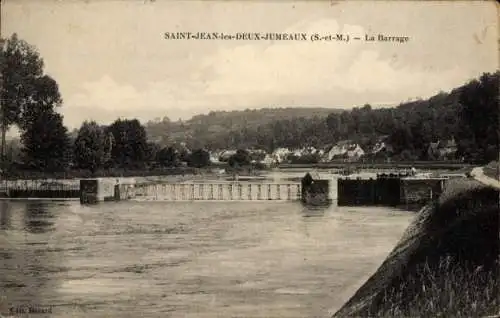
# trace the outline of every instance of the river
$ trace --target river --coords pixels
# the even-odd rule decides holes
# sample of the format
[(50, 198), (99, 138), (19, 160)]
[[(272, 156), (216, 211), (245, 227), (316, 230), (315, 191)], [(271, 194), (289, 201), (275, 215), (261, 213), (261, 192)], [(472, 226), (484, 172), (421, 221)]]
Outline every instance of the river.
[(51, 308), (50, 317), (326, 317), (339, 307), (376, 269), (399, 239), (415, 213), (379, 208), (348, 208), (333, 206), (320, 210), (309, 210), (294, 202), (113, 202), (84, 207), (77, 202), (33, 201), (0, 201), (0, 299), (11, 306), (34, 305)]

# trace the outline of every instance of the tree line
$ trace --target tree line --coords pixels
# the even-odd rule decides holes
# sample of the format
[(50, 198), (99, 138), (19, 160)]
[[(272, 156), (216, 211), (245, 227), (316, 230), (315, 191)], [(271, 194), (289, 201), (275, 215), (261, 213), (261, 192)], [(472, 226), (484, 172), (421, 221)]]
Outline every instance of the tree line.
[[(397, 159), (412, 160), (428, 160), (427, 146), (434, 141), (455, 138), (459, 144), (456, 156), (470, 162), (486, 162), (498, 159), (499, 124), (498, 93), (499, 73), (486, 74), (448, 93), (441, 93), (429, 99), (403, 103), (394, 108), (374, 109), (369, 105), (342, 112), (334, 111), (326, 117), (300, 117), (272, 120), (256, 127), (239, 126), (215, 137), (201, 128), (186, 140), (186, 145), (176, 143), (167, 145), (151, 142), (144, 126), (136, 119), (118, 119), (108, 126), (103, 126), (92, 121), (83, 123), (75, 137), (71, 137), (58, 110), (63, 103), (56, 80), (44, 73), (44, 62), (35, 48), (13, 34), (10, 38), (1, 40), (0, 65), (1, 69), (0, 96), (0, 107), (1, 155), (3, 170), (16, 168), (39, 171), (63, 171), (69, 169), (86, 169), (93, 172), (103, 169), (119, 168), (128, 169), (145, 169), (153, 167), (177, 167), (183, 164), (193, 167), (204, 167), (210, 164), (209, 149), (241, 149), (229, 161), (232, 166), (246, 165), (250, 160), (249, 153), (241, 150), (254, 147), (271, 151), (279, 147), (298, 148), (308, 146), (320, 148), (348, 139), (367, 147), (373, 146), (381, 136), (386, 136), (393, 149), (391, 156)], [(18, 127), (21, 132), (21, 160), (10, 160), (9, 168), (6, 153), (6, 133), (12, 125)]]
[(193, 124), (191, 138), (187, 141), (188, 145), (203, 144), (213, 149), (261, 148), (269, 152), (280, 147), (295, 149), (311, 146), (324, 149), (344, 140), (349, 140), (360, 145), (364, 149), (369, 150), (383, 138), (391, 146), (390, 157), (395, 160), (436, 160), (428, 151), (430, 143), (444, 142), (452, 139), (456, 141), (457, 150), (449, 160), (461, 160), (474, 163), (483, 163), (498, 159), (499, 147), (499, 111), (498, 100), (500, 72), (485, 74), (447, 93), (441, 92), (428, 99), (420, 99), (402, 103), (396, 107), (374, 109), (368, 104), (345, 111), (334, 111), (327, 116), (299, 117), (277, 120), (255, 126), (232, 126), (228, 124), (224, 134), (210, 134), (211, 127)]

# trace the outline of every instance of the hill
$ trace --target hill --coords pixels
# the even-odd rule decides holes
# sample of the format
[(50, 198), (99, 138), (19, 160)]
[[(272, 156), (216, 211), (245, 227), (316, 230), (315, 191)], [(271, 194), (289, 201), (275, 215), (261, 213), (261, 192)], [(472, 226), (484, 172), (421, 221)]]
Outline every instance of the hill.
[(170, 121), (167, 117), (160, 121), (151, 121), (145, 124), (148, 135), (151, 140), (159, 143), (164, 146), (176, 142), (185, 142), (189, 144), (193, 147), (199, 146), (203, 147), (209, 145), (217, 147), (220, 139), (220, 147), (224, 147), (227, 140), (230, 136), (230, 132), (243, 131), (255, 131), (261, 126), (271, 124), (279, 120), (306, 119), (325, 119), (329, 114), (342, 112), (343, 110), (327, 108), (289, 108), (277, 108), (247, 109), (243, 111), (213, 111), (207, 114), (197, 115), (186, 121)]
[(218, 112), (195, 116), (187, 121), (172, 122), (167, 119), (146, 124), (146, 130), (152, 140), (163, 146), (182, 141), (190, 148), (198, 148), (205, 147), (211, 149), (246, 148), (258, 147), (270, 151), (279, 147), (297, 148), (310, 147), (327, 148), (341, 141), (349, 141), (359, 144), (363, 150), (370, 150), (383, 138), (391, 147), (390, 153), (382, 154), (397, 160), (463, 160), (482, 163), (494, 160), (498, 157), (498, 87), (500, 72), (485, 74), (448, 92), (441, 92), (430, 98), (401, 103), (397, 107), (373, 108), (368, 104), (348, 110), (321, 108), (268, 108), (257, 110)]

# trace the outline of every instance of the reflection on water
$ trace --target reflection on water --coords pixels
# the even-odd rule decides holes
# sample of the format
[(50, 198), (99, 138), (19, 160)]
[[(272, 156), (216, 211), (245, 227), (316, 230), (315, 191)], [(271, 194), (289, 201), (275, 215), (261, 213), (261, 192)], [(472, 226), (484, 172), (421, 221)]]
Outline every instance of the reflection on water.
[(32, 233), (45, 233), (54, 230), (53, 225), (54, 225), (53, 221), (54, 217), (51, 210), (47, 205), (47, 202), (39, 201), (27, 201), (25, 204), (24, 222), (25, 226), (25, 230)]
[(17, 202), (2, 201), (0, 205), (0, 222), (2, 226), (0, 246), (0, 291), (11, 304), (38, 304), (53, 307), (51, 317), (323, 317), (340, 305), (377, 267), (397, 241), (414, 214), (383, 209), (307, 208), (295, 202), (128, 202), (106, 203), (95, 206), (82, 206), (76, 202), (55, 203), (35, 201)]
[(11, 227), (11, 205), (6, 201), (0, 201), (0, 228), (1, 230), (5, 230)]

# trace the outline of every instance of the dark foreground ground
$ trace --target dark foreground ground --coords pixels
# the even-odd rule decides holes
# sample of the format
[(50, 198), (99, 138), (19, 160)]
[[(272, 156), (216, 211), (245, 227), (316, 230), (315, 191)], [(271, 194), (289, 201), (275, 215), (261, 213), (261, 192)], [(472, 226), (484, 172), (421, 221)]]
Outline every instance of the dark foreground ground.
[(492, 316), (500, 314), (499, 289), (499, 191), (472, 179), (463, 179), (452, 182), (438, 201), (426, 206), (408, 228), (398, 244), (379, 268), (340, 310), (335, 313), (334, 317), (351, 317), (355, 316), (386, 317), (476, 317)]

